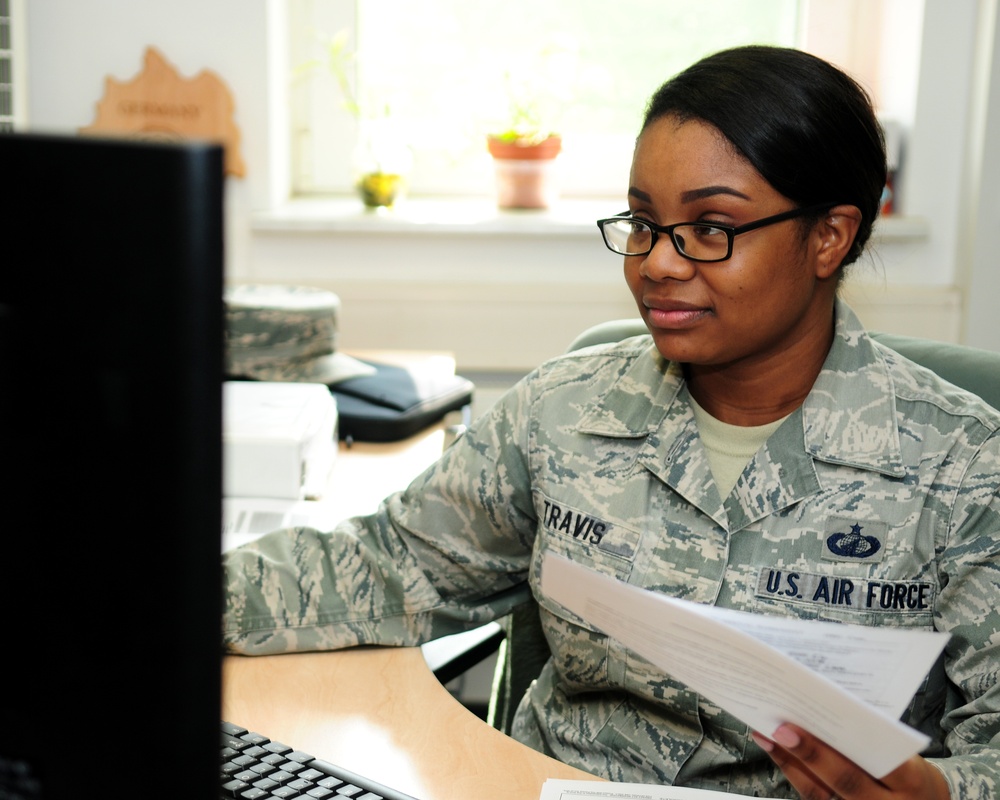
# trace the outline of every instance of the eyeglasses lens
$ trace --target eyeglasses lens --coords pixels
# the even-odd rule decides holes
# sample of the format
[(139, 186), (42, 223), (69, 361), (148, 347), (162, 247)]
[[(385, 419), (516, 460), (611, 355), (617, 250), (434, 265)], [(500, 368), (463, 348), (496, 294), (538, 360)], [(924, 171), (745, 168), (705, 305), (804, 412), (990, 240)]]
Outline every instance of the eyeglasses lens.
[(727, 256), (729, 246), (727, 232), (722, 229), (702, 224), (681, 225), (673, 230), (673, 237), (680, 251), (691, 258), (706, 261), (713, 261), (723, 259)]
[(606, 224), (603, 229), (607, 240), (614, 250), (625, 255), (639, 254), (647, 252), (651, 246), (652, 232), (650, 228), (643, 224), (632, 220), (616, 220)]

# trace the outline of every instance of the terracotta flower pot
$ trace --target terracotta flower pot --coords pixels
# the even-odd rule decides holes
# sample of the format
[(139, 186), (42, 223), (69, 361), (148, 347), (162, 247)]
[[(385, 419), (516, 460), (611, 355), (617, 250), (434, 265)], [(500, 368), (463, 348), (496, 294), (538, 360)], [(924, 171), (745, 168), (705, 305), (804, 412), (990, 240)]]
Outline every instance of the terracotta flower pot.
[(555, 134), (537, 142), (528, 142), (521, 140), (508, 140), (493, 136), (487, 138), (488, 149), (494, 160), (496, 176), (497, 200), (499, 208), (518, 209), (548, 208), (558, 197), (558, 187), (555, 169), (555, 160), (561, 150), (561, 138)]
[(524, 140), (512, 140), (495, 136), (488, 136), (487, 141), (489, 152), (494, 158), (512, 160), (527, 160), (554, 159), (561, 151), (561, 137), (553, 134), (540, 141)]

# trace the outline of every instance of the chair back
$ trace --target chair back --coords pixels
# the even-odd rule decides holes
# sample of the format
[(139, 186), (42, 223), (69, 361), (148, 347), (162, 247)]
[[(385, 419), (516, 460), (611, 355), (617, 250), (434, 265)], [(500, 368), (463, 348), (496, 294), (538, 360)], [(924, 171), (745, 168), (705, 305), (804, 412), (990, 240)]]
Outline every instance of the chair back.
[[(1000, 353), (983, 349), (903, 335), (872, 331), (871, 337), (913, 361), (931, 370), (946, 380), (977, 395), (995, 408), (1000, 408)], [(569, 345), (568, 352), (592, 345), (617, 341), (649, 332), (640, 318), (624, 318), (599, 323), (581, 332)]]

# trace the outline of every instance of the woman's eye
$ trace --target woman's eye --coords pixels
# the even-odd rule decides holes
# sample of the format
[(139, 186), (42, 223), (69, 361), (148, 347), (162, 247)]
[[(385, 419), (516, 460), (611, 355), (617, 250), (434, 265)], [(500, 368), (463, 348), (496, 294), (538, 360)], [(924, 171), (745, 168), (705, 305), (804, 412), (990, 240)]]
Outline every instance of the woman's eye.
[(691, 226), (694, 235), (701, 237), (708, 238), (719, 236), (725, 236), (725, 232), (721, 228), (713, 226), (708, 223), (697, 223)]

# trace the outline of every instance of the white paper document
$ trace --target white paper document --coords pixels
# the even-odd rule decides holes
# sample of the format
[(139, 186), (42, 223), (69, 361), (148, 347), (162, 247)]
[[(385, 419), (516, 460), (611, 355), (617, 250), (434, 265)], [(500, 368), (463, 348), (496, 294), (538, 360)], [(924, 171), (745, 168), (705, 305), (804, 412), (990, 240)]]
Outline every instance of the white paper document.
[(582, 780), (547, 779), (543, 785), (539, 800), (730, 800), (738, 796), (721, 792), (678, 787), (628, 783), (605, 783)]
[(297, 501), (268, 498), (227, 498), (223, 499), (222, 549), (225, 551), (254, 540), (271, 531), (283, 528), (308, 526), (322, 530), (331, 530), (338, 520), (330, 514), (326, 506), (319, 502), (301, 500)]
[(949, 637), (941, 632), (891, 627), (869, 627), (777, 617), (727, 610), (657, 594), (599, 574), (557, 555), (547, 554), (543, 560), (541, 583), (543, 594), (652, 663), (768, 737), (784, 721), (796, 723), (831, 745), (875, 777), (882, 777), (925, 746), (928, 738), (898, 720)]

